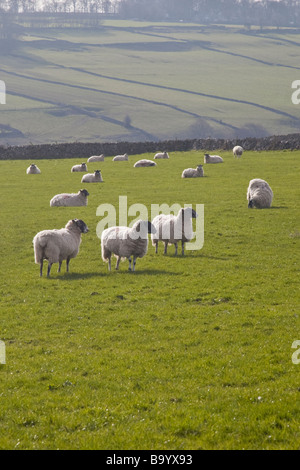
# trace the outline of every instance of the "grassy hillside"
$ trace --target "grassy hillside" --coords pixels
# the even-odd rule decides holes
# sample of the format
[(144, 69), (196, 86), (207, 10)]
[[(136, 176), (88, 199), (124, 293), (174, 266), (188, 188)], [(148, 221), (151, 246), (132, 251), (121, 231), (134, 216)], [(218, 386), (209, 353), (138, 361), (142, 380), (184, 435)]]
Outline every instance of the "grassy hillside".
[[(184, 181), (180, 176), (183, 169), (203, 162), (203, 152), (172, 153), (169, 160), (159, 161), (156, 168), (133, 168), (133, 163), (141, 157), (152, 158), (149, 154), (131, 157), (129, 162), (113, 163), (110, 157), (100, 164), (88, 165), (89, 172), (101, 167), (104, 183), (86, 185), (90, 195), (87, 208), (49, 208), (49, 201), (54, 194), (67, 191), (76, 192), (81, 186), (81, 174), (71, 173), (69, 168), (79, 160), (43, 160), (36, 162), (42, 171), (41, 175), (25, 175), (29, 161), (0, 161), (1, 207), (0, 338), (6, 344), (6, 365), (0, 367), (0, 449), (295, 449), (299, 447), (299, 365), (292, 363), (292, 343), (299, 338), (299, 297), (298, 293), (299, 257), (299, 152), (246, 152), (240, 160), (235, 160), (229, 152), (221, 152), (225, 163), (218, 165), (204, 165), (205, 177)], [(151, 244), (147, 256), (137, 261), (136, 273), (127, 272), (127, 262), (122, 263), (119, 271), (109, 272), (100, 255), (100, 241), (95, 232), (101, 218), (96, 215), (97, 206), (106, 203), (113, 204), (118, 212), (119, 195), (128, 196), (128, 205), (144, 203), (150, 215), (151, 204), (204, 204), (204, 247), (199, 251), (187, 251), (185, 257), (175, 257), (173, 246), (165, 257), (161, 245), (157, 256)], [(70, 273), (57, 273), (54, 264), (51, 278), (39, 278), (39, 267), (33, 263), (32, 237), (41, 229), (62, 227), (72, 217), (82, 218), (91, 229), (83, 238), (78, 257), (70, 262)], [(247, 209), (246, 193), (249, 180), (255, 177), (267, 179), (274, 192), (273, 207), (267, 210)]]
[(177, 138), (257, 136), (292, 133), (299, 129), (299, 108), (291, 102), (291, 83), (298, 78), (299, 66), (297, 60), (300, 41), (299, 34), (272, 30), (248, 33), (242, 28), (165, 23), (114, 22), (106, 21), (97, 30), (47, 29), (26, 31), (14, 50), (1, 56), (0, 79), (5, 81), (7, 90), (7, 105), (1, 105), (0, 124), (2, 128), (0, 143), (12, 145), (17, 144), (82, 141), (87, 142), (163, 140)]

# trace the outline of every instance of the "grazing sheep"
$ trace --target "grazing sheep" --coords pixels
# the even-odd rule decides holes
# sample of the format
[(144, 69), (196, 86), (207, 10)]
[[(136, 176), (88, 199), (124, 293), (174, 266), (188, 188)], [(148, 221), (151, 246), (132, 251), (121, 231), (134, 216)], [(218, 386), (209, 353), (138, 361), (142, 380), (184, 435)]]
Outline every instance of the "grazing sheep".
[(204, 157), (204, 163), (210, 163), (212, 164), (217, 163), (221, 163), (223, 162), (223, 158), (217, 155), (213, 155), (205, 154)]
[(103, 261), (108, 262), (109, 272), (111, 269), (111, 255), (114, 254), (117, 259), (116, 269), (119, 269), (119, 264), (121, 259), (127, 258), (129, 262), (129, 271), (131, 271), (131, 262), (133, 256), (133, 266), (132, 271), (135, 271), (136, 258), (141, 258), (146, 255), (148, 247), (148, 233), (154, 233), (155, 229), (151, 223), (152, 222), (139, 220), (131, 228), (123, 226), (113, 227), (106, 229), (102, 232), (101, 239), (102, 257)]
[(50, 207), (57, 206), (73, 207), (78, 206), (87, 206), (88, 201), (87, 196), (89, 196), (88, 190), (82, 189), (77, 193), (64, 193), (55, 195), (50, 201)]
[(157, 166), (157, 165), (154, 161), (145, 159), (144, 159), (137, 161), (134, 165), (134, 167), (142, 167)]
[(165, 150), (164, 152), (156, 153), (154, 157), (154, 159), (169, 159), (169, 156), (167, 152)]
[(126, 153), (122, 155), (118, 155), (113, 158), (113, 161), (128, 161), (128, 154)]
[(247, 191), (248, 208), (269, 208), (271, 205), (273, 197), (273, 192), (271, 188), (267, 182), (261, 179), (252, 179), (249, 184)]
[(89, 173), (82, 176), (81, 182), (90, 183), (96, 183), (103, 182), (103, 179), (101, 174), (101, 170), (97, 170), (93, 173)]
[(243, 153), (244, 149), (240, 146), (235, 146), (233, 149), (233, 153), (234, 157), (239, 158), (240, 158)]
[(152, 222), (156, 230), (155, 234), (151, 236), (153, 246), (155, 246), (155, 254), (158, 250), (158, 242), (161, 241), (164, 243), (164, 254), (167, 254), (167, 246), (173, 244), (175, 245), (175, 255), (177, 255), (178, 243), (180, 240), (182, 244), (182, 255), (184, 255), (184, 243), (190, 241), (193, 236), (192, 218), (197, 218), (197, 213), (190, 207), (179, 209), (177, 216), (170, 214), (168, 215), (160, 214), (153, 219)]
[(34, 164), (32, 164), (27, 168), (26, 173), (29, 174), (40, 174), (41, 172), (39, 168)]
[(197, 168), (190, 168), (183, 170), (182, 174), (182, 178), (188, 178), (203, 177), (204, 175), (203, 167), (202, 165), (198, 165)]
[(104, 154), (100, 154), (102, 155), (96, 155), (89, 157), (87, 161), (88, 163), (93, 162), (104, 161)]
[(71, 168), (71, 172), (84, 172), (88, 171), (87, 168), (87, 167), (86, 163), (82, 163), (78, 165), (75, 165)]
[(88, 233), (88, 227), (81, 219), (74, 219), (69, 221), (63, 229), (44, 230), (36, 234), (33, 239), (35, 262), (36, 264), (40, 264), (40, 276), (42, 276), (43, 266), (43, 261), (44, 259), (48, 260), (47, 278), (49, 277), (52, 264), (55, 263), (59, 263), (58, 271), (60, 273), (62, 261), (66, 259), (66, 271), (69, 272), (69, 263), (71, 258), (75, 258), (78, 254), (81, 241), (81, 233)]

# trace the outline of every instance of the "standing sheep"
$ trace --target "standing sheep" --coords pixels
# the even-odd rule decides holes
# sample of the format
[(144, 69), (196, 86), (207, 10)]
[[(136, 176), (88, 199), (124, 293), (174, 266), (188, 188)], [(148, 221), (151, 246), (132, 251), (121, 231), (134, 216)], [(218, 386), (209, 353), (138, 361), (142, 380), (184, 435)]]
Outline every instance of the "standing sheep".
[(134, 167), (142, 167), (157, 166), (157, 165), (154, 161), (145, 159), (144, 159), (137, 161), (134, 165)]
[(213, 155), (205, 154), (204, 157), (204, 163), (210, 164), (209, 163), (213, 164), (216, 163), (221, 163), (223, 162), (223, 158), (217, 155)]
[(128, 154), (126, 153), (122, 155), (118, 155), (114, 157), (112, 161), (128, 161)]
[(240, 158), (243, 153), (244, 149), (240, 146), (235, 146), (233, 149), (233, 153), (234, 157), (239, 158)]
[(89, 173), (82, 176), (81, 182), (90, 183), (104, 182), (101, 174), (101, 170), (97, 170), (93, 173)]
[(44, 259), (48, 260), (47, 278), (49, 277), (52, 264), (55, 263), (59, 263), (58, 271), (60, 273), (62, 261), (66, 259), (66, 271), (69, 272), (69, 265), (70, 259), (75, 258), (78, 254), (81, 241), (81, 233), (88, 233), (88, 227), (81, 219), (74, 219), (73, 220), (69, 220), (65, 227), (61, 229), (45, 230), (37, 233), (33, 239), (35, 263), (40, 265), (40, 276), (42, 276), (43, 266), (43, 261)]
[(152, 223), (156, 230), (155, 234), (151, 236), (153, 246), (155, 246), (155, 253), (158, 253), (158, 242), (161, 241), (164, 243), (164, 254), (167, 254), (167, 246), (173, 244), (175, 245), (175, 255), (177, 255), (178, 244), (181, 240), (182, 246), (182, 255), (184, 255), (184, 244), (192, 239), (193, 235), (192, 219), (197, 217), (195, 210), (190, 207), (179, 209), (177, 216), (170, 214), (168, 215), (160, 214), (153, 219)]
[(71, 172), (84, 172), (88, 171), (87, 168), (87, 167), (86, 163), (82, 163), (78, 165), (75, 165), (71, 168)]
[(252, 179), (249, 184), (247, 191), (248, 208), (258, 208), (260, 209), (265, 208), (269, 208), (271, 205), (273, 197), (273, 192), (271, 188), (268, 183), (264, 180), (260, 179)]
[(26, 173), (29, 174), (40, 174), (41, 172), (39, 168), (34, 164), (32, 164), (27, 168)]
[(188, 178), (203, 177), (204, 175), (203, 167), (202, 165), (198, 165), (197, 168), (190, 168), (183, 170), (181, 177), (184, 178)]
[(155, 154), (154, 159), (169, 159), (169, 156), (167, 152), (165, 150), (164, 152), (160, 152)]
[(87, 161), (88, 163), (93, 162), (104, 161), (104, 154), (100, 154), (102, 155), (96, 155), (89, 157)]
[(129, 262), (129, 271), (131, 271), (131, 262), (133, 256), (133, 266), (132, 271), (135, 271), (136, 258), (141, 258), (146, 255), (148, 247), (148, 233), (154, 233), (155, 229), (151, 223), (152, 222), (139, 220), (131, 228), (123, 226), (111, 227), (103, 231), (101, 237), (101, 241), (102, 257), (103, 261), (108, 262), (109, 271), (111, 271), (111, 255), (114, 254), (117, 259), (116, 269), (118, 270), (120, 261), (122, 259), (127, 258)]
[(88, 191), (84, 189), (80, 189), (78, 193), (64, 193), (56, 195), (50, 200), (50, 205), (51, 207), (56, 206), (74, 207), (83, 206), (87, 206), (88, 200), (87, 198), (89, 195)]

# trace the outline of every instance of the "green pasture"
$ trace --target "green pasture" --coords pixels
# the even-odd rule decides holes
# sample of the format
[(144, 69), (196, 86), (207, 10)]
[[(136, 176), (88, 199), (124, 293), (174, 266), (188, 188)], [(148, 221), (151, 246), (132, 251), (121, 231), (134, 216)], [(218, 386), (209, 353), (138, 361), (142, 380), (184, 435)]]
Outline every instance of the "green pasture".
[[(243, 27), (206, 26), (193, 24), (155, 23), (105, 21), (98, 29), (26, 29), (14, 50), (1, 55), (0, 77), (6, 84), (7, 94), (6, 105), (1, 105), (0, 125), (11, 125), (12, 133), (0, 134), (2, 143), (10, 145), (36, 143), (84, 141), (89, 142), (163, 140), (178, 138), (221, 137), (230, 138), (294, 133), (299, 129), (299, 108), (291, 102), (292, 91), (291, 83), (299, 78), (298, 50), (300, 41), (299, 32), (270, 30), (246, 32)], [(130, 118), (130, 126), (126, 126), (126, 117)], [(14, 129), (20, 131), (22, 135), (14, 133)]]
[[(130, 156), (128, 162), (113, 162), (110, 155), (104, 162), (89, 164), (88, 170), (102, 169), (104, 183), (84, 185), (90, 194), (87, 207), (69, 208), (50, 208), (49, 201), (57, 193), (79, 191), (82, 173), (70, 173), (71, 166), (83, 159), (41, 160), (35, 162), (41, 170), (41, 175), (25, 175), (31, 161), (0, 161), (1, 208), (0, 339), (5, 345), (7, 363), (0, 366), (0, 449), (116, 449), (124, 450), (211, 449), (299, 449), (299, 365), (292, 362), (293, 342), (299, 339), (299, 180), (300, 152), (245, 152), (241, 159), (235, 160), (230, 152), (219, 151), (225, 162), (218, 165), (204, 165), (204, 178), (181, 180), (181, 170), (203, 162), (203, 151), (170, 153), (170, 160), (157, 161), (157, 168), (133, 168), (134, 162), (141, 158), (154, 158), (150, 154)], [(108, 272), (107, 264), (102, 261), (100, 241), (95, 232), (101, 218), (95, 214), (100, 204), (113, 204), (119, 217), (119, 196), (127, 196), (128, 209), (134, 203), (144, 204), (151, 218), (151, 204), (204, 204), (204, 248), (175, 257), (173, 245), (165, 256), (161, 245), (157, 256), (150, 242), (146, 257), (137, 260), (135, 273), (128, 272), (128, 262), (121, 263), (119, 271)], [(39, 277), (39, 266), (34, 263), (32, 239), (42, 229), (62, 228), (73, 217), (84, 219), (90, 230), (84, 235), (78, 256), (70, 262), (70, 272), (56, 273), (57, 265), (53, 265), (50, 279)], [(247, 209), (246, 193), (249, 180), (256, 177), (267, 179), (274, 192), (273, 207), (267, 210)], [(131, 214), (128, 223), (138, 215)]]

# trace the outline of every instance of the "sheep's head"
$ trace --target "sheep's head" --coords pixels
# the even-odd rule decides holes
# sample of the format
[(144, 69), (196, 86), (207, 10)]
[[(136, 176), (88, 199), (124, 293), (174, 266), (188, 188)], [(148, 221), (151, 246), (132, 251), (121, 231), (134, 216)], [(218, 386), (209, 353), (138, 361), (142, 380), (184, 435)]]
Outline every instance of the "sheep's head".
[(73, 219), (72, 222), (76, 224), (76, 226), (80, 229), (81, 233), (87, 233), (89, 230), (87, 226), (83, 220), (79, 219)]
[(183, 217), (193, 218), (197, 218), (198, 216), (198, 215), (194, 209), (190, 207), (185, 207), (187, 208), (181, 209)]
[(253, 200), (250, 200), (248, 204), (248, 208), (254, 208), (254, 205)]
[(85, 196), (85, 197), (89, 196), (89, 194), (87, 190), (83, 189), (82, 189), (78, 192), (81, 192), (79, 193)]
[(95, 175), (100, 175), (101, 171), (102, 170), (95, 170)]

